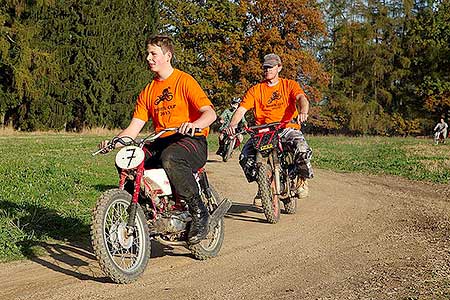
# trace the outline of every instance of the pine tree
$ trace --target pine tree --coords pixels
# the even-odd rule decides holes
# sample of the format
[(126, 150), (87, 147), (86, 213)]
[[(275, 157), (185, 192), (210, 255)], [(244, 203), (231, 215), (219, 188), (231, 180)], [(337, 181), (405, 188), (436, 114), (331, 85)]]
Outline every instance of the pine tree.
[(3, 35), (0, 44), (2, 59), (0, 66), (1, 73), (0, 90), (0, 111), (5, 122), (13, 122), (15, 127), (27, 130), (44, 129), (80, 129), (93, 126), (122, 127), (129, 121), (136, 95), (151, 77), (145, 67), (145, 39), (157, 26), (157, 2), (153, 0), (149, 2), (144, 0), (112, 1), (63, 0), (49, 1), (36, 2), (18, 1), (4, 1), (0, 13), (0, 24)]

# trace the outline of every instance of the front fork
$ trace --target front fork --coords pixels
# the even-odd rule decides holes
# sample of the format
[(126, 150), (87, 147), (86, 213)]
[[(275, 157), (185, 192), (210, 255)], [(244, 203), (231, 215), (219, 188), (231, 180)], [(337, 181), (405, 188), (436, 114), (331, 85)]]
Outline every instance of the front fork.
[[(139, 195), (140, 191), (140, 184), (143, 176), (144, 170), (144, 161), (137, 167), (134, 182), (134, 189), (132, 197), (132, 201), (130, 205), (127, 210), (128, 214), (127, 227), (128, 231), (128, 235), (130, 235), (134, 232), (135, 220), (137, 211)], [(123, 190), (125, 186), (125, 184), (128, 174), (125, 170), (122, 170), (120, 174), (119, 184), (119, 188)]]

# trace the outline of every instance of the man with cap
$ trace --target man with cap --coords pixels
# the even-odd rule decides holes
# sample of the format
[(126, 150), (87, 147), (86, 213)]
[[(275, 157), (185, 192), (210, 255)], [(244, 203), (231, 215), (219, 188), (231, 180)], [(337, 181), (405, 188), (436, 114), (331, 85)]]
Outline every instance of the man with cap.
[[(313, 177), (313, 171), (310, 161), (312, 154), (312, 150), (308, 145), (301, 131), (301, 124), (307, 120), (309, 108), (309, 102), (304, 92), (300, 86), (296, 81), (279, 77), (279, 73), (282, 69), (281, 58), (277, 55), (272, 53), (265, 55), (262, 67), (264, 72), (264, 77), (263, 81), (251, 87), (246, 93), (238, 108), (234, 114), (227, 129), (227, 134), (233, 134), (239, 122), (248, 110), (253, 109), (256, 125), (261, 125), (274, 122), (279, 122), (297, 119), (297, 124), (288, 123), (285, 134), (282, 139), (283, 146), (288, 151), (294, 153), (295, 167), (294, 171), (298, 176), (297, 191), (299, 198), (307, 197), (309, 192), (307, 180)], [(248, 181), (251, 182), (256, 180), (256, 152), (250, 140), (244, 146), (240, 156), (240, 164)]]

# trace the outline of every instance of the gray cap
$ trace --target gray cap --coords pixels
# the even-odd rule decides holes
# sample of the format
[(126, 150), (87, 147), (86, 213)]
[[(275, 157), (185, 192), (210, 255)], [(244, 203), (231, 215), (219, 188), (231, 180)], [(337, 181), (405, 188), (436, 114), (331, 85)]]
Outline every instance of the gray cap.
[(279, 56), (273, 53), (271, 53), (264, 56), (263, 68), (264, 67), (273, 67), (277, 65), (281, 65), (281, 60)]

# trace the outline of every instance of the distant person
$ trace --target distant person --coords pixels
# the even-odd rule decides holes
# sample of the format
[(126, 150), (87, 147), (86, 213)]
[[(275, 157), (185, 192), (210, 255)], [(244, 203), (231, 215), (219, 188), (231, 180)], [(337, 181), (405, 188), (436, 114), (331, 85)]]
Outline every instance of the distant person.
[(438, 122), (434, 128), (435, 140), (436, 143), (439, 143), (440, 140), (443, 143), (445, 143), (445, 138), (446, 140), (447, 134), (448, 124), (445, 122), (443, 118), (441, 118), (439, 124)]

